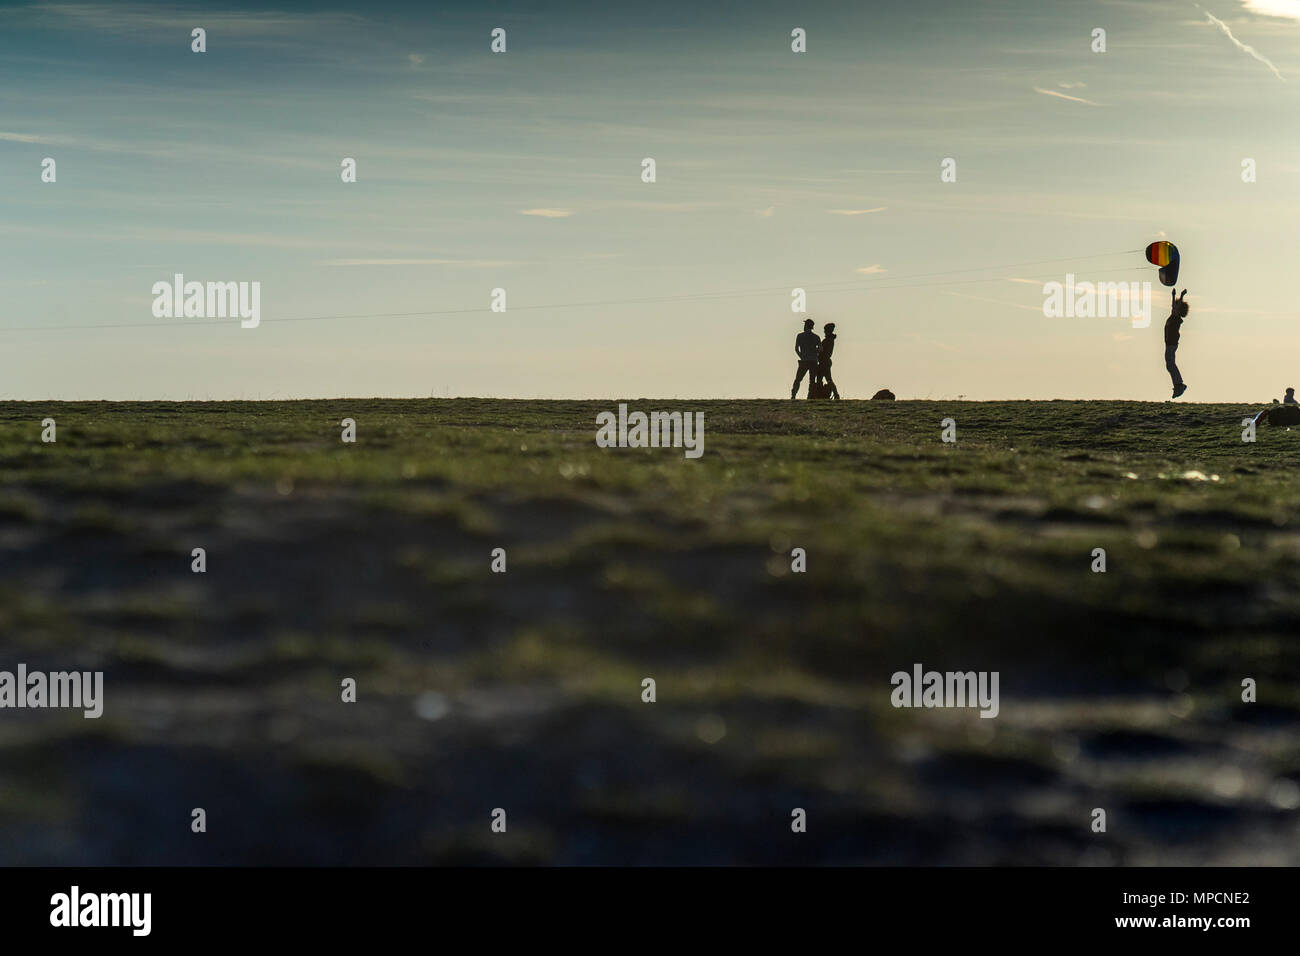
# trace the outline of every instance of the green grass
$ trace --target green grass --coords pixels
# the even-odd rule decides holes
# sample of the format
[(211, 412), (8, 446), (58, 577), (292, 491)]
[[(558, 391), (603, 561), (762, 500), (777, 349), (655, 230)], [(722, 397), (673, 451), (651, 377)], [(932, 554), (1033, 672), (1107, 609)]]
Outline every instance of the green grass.
[[(0, 834), (25, 833), (8, 862), (1245, 862), (1298, 862), (1294, 842), (1282, 838), (1300, 803), (1300, 488), (1295, 479), (1300, 430), (1260, 428), (1256, 443), (1242, 443), (1244, 407), (1113, 402), (631, 402), (635, 409), (704, 412), (704, 457), (688, 461), (679, 449), (599, 449), (594, 418), (617, 402), (335, 400), (255, 403), (0, 403), (0, 665), (104, 668), (114, 735), (106, 741), (47, 734), (43, 715), (0, 716), (13, 744), (41, 752), (43, 772), (0, 769)], [(969, 712), (894, 710), (888, 677), (916, 662), (937, 670), (999, 670), (1003, 712), (992, 722)], [(165, 811), (185, 819), (206, 772), (242, 816), (246, 839), (204, 849), (153, 822)], [(342, 823), (303, 788), (350, 787), (365, 781)], [(107, 802), (123, 830), (106, 844), (92, 832), (85, 800)], [(488, 812), (503, 805), (519, 815), (519, 841), (489, 839)], [(43, 786), (64, 813), (57, 831), (27, 812)], [(428, 690), (446, 696), (446, 716), (422, 720), (412, 703)], [(790, 807), (809, 809), (810, 833), (790, 839)], [(1090, 833), (1089, 810), (1111, 809), (1111, 833)], [(1259, 681), (1260, 703), (1240, 703), (1241, 678)], [(358, 703), (339, 703), (341, 678), (358, 679)], [(208, 549), (208, 573), (190, 573), (191, 548)], [(489, 573), (494, 547), (507, 548), (508, 573)], [(641, 703), (641, 678), (657, 680), (658, 703)], [(58, 443), (39, 441), (44, 417), (57, 419)], [(940, 421), (955, 418), (958, 442), (940, 442)], [(356, 420), (357, 443), (340, 442), (341, 419)], [(807, 551), (807, 573), (790, 572), (793, 547)], [(1107, 573), (1091, 572), (1093, 548), (1106, 549)]]

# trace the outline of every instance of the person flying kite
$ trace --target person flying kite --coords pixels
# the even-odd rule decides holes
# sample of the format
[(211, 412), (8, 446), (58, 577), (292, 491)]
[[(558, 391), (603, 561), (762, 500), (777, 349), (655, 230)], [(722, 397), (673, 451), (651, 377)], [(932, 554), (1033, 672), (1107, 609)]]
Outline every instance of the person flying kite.
[(1165, 363), (1173, 384), (1173, 398), (1177, 399), (1185, 392), (1187, 387), (1176, 364), (1175, 358), (1180, 339), (1180, 327), (1189, 310), (1189, 306), (1184, 300), (1186, 289), (1179, 295), (1174, 294), (1179, 272), (1181, 256), (1176, 246), (1168, 241), (1162, 240), (1149, 244), (1145, 250), (1146, 260), (1159, 267), (1158, 275), (1162, 284), (1171, 288), (1171, 312), (1164, 326), (1165, 352)]
[(1175, 360), (1180, 338), (1180, 328), (1189, 311), (1189, 307), (1184, 299), (1187, 290), (1185, 288), (1179, 296), (1171, 288), (1171, 312), (1164, 327), (1166, 369), (1170, 374), (1173, 386), (1173, 399), (1179, 398), (1187, 389)]

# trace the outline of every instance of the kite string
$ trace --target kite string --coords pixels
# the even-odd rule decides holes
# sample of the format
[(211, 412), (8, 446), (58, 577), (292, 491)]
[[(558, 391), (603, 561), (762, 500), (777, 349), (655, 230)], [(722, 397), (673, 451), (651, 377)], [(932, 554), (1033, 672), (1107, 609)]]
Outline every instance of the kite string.
[[(1141, 252), (1137, 249), (1080, 256), (1070, 256), (897, 276), (880, 276), (873, 279), (841, 280), (810, 288), (807, 291), (829, 293), (883, 291), (953, 284), (970, 284), (1019, 278), (1051, 278), (1051, 276), (1017, 277), (1007, 276), (909, 284), (880, 285), (876, 283), (936, 277), (975, 271), (985, 271), (1054, 262), (1084, 260)], [(774, 288), (660, 296), (626, 299), (515, 306), (514, 311), (573, 308), (726, 298), (754, 297), (789, 291), (786, 287)], [(229, 320), (198, 321), (48, 326), (29, 326), (0, 328), (0, 332), (89, 330), (101, 329), (166, 328), (229, 325)], [(269, 322), (320, 321), (371, 318), (390, 318), (469, 314), (492, 311), (486, 307), (386, 313), (351, 314), (270, 318), (261, 321)], [(1141, 271), (1144, 266), (1113, 271)], [(859, 288), (831, 288), (846, 285)]]

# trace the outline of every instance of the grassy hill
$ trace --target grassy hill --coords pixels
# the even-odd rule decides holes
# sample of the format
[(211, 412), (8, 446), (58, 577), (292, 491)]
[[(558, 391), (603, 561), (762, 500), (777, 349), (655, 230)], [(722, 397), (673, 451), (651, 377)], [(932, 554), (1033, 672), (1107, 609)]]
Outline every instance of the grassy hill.
[[(0, 668), (104, 670), (105, 715), (0, 709), (0, 863), (829, 863), (1002, 864), (1300, 863), (1300, 537), (1299, 430), (1261, 428), (1256, 443), (1242, 443), (1244, 407), (1111, 402), (949, 402), (631, 401), (632, 409), (704, 411), (705, 454), (692, 462), (678, 449), (600, 449), (594, 418), (618, 403), (462, 399), (206, 403), (0, 403)], [(1002, 709), (992, 721), (971, 710), (894, 709), (889, 675), (917, 663), (934, 670), (998, 670)], [(208, 833), (190, 833), (191, 808), (207, 810)], [(790, 833), (792, 808), (808, 811), (808, 833)], [(1108, 810), (1107, 833), (1090, 832), (1094, 807)], [(357, 680), (357, 703), (340, 702), (340, 681)], [(1241, 702), (1242, 679), (1258, 681), (1259, 702)], [(356, 420), (357, 443), (340, 442), (341, 419)], [(508, 832), (490, 833), (490, 813), (505, 808)], [(490, 572), (492, 549), (506, 549), (507, 573)], [(940, 442), (940, 419), (952, 417), (958, 442)], [(45, 417), (57, 420), (57, 443), (40, 442)], [(791, 549), (806, 551), (807, 572), (791, 573)], [(191, 572), (191, 549), (202, 547), (208, 571)], [(657, 702), (642, 703), (642, 679), (656, 680)], [(1094, 548), (1106, 549), (1106, 573), (1092, 572)]]

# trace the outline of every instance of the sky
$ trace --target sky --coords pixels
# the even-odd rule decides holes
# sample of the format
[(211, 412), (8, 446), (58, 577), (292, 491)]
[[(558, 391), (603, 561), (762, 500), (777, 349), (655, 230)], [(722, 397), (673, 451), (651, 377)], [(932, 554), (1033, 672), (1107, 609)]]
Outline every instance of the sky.
[[(1006, 0), (909, 2), (374, 3), (290, 5), (0, 3), (0, 399), (272, 399), (325, 397), (786, 398), (796, 367), (791, 289), (806, 289), (808, 318), (837, 324), (834, 377), (846, 399), (889, 387), (902, 399), (1168, 399), (1161, 331), (1168, 295), (1140, 250), (1161, 237), (1177, 243), (1190, 308), (1178, 357), (1190, 401), (1265, 402), (1300, 382), (1300, 330), (1292, 279), (1300, 205), (1300, 0)], [(261, 325), (154, 317), (152, 287), (180, 272), (187, 280), (260, 282)], [(1151, 282), (1156, 320), (1045, 316), (1043, 282)], [(193, 28), (206, 30), (207, 52), (191, 52)], [(341, 181), (343, 158), (356, 159), (357, 182)], [(495, 288), (506, 289), (506, 312), (489, 310)], [(793, 29), (806, 30), (806, 53), (791, 51)], [(496, 27), (506, 30), (506, 53), (489, 49)], [(44, 158), (56, 160), (56, 182), (41, 182)], [(644, 158), (655, 159), (656, 182), (642, 181)], [(941, 180), (943, 160), (955, 160), (956, 181)], [(1105, 30), (1106, 52), (1093, 52), (1095, 29)], [(1255, 182), (1243, 182), (1243, 161), (1254, 160)]]

